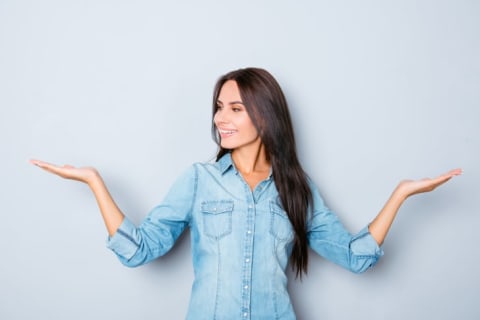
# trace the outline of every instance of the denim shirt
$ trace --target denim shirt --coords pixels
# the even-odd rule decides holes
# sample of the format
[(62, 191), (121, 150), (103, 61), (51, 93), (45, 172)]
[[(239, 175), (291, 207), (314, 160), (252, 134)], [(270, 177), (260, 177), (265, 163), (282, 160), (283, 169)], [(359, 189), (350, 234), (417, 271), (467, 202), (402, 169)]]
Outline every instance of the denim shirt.
[[(134, 226), (126, 217), (118, 230), (107, 242), (108, 247), (116, 253), (122, 263), (130, 267), (139, 266), (167, 253), (187, 226), (190, 230), (194, 273), (194, 279), (187, 319), (295, 319), (295, 314), (287, 290), (287, 277), (286, 272), (293, 241), (293, 230), (286, 213), (281, 206), (278, 193), (271, 174), (252, 191), (233, 164), (230, 154), (226, 154), (218, 162), (192, 165), (174, 184), (161, 204), (153, 209), (139, 227)], [(354, 272), (362, 272), (375, 264), (383, 252), (371, 236), (366, 227), (356, 235), (351, 235), (342, 225), (335, 214), (326, 207), (316, 187), (312, 184), (313, 204), (310, 218), (307, 225), (309, 246), (320, 255)]]

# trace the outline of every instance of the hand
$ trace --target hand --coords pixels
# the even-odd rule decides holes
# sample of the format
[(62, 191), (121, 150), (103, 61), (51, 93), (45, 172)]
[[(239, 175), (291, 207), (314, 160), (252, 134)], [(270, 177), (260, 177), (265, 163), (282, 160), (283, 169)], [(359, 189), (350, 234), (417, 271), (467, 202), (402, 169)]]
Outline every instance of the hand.
[(382, 209), (369, 226), (369, 230), (373, 237), (380, 246), (382, 244), (395, 218), (400, 207), (406, 198), (415, 194), (433, 191), (434, 189), (443, 184), (455, 176), (462, 174), (462, 169), (454, 169), (435, 178), (427, 178), (419, 180), (407, 180), (401, 181)]
[(69, 165), (59, 166), (52, 164), (39, 160), (30, 160), (30, 164), (31, 163), (43, 169), (44, 170), (57, 175), (63, 178), (68, 179), (80, 181), (89, 184), (97, 177), (98, 177), (98, 173), (96, 169), (91, 167), (87, 167), (77, 168), (73, 166)]
[(427, 178), (419, 180), (407, 180), (401, 181), (397, 188), (397, 191), (401, 192), (404, 196), (406, 198), (412, 195), (432, 191), (438, 187), (451, 179), (452, 177), (457, 176), (462, 174), (462, 169), (454, 169), (450, 171), (439, 176), (435, 178)]

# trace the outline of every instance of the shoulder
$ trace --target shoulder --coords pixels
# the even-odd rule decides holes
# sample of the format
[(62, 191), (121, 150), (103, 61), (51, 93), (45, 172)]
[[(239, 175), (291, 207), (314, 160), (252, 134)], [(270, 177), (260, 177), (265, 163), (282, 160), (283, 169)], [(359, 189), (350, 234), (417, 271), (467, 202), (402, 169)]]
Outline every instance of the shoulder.
[(325, 204), (322, 196), (319, 189), (318, 185), (313, 181), (311, 177), (307, 176), (307, 182), (309, 186), (312, 196), (313, 204), (313, 208), (323, 207)]
[(221, 172), (221, 168), (218, 162), (210, 161), (205, 162), (195, 162), (191, 164), (184, 169), (179, 176), (177, 180), (194, 179), (198, 179), (199, 176), (204, 176), (207, 172), (211, 174), (217, 172)]
[(196, 162), (190, 165), (187, 169), (187, 171), (203, 172), (207, 171), (211, 172), (220, 171), (220, 167), (218, 162), (216, 162), (213, 160), (209, 161), (203, 162)]
[(318, 189), (319, 189), (317, 185), (313, 179), (307, 174), (305, 174), (306, 176), (306, 180), (309, 187), (312, 193), (312, 196), (314, 193), (318, 193)]
[(228, 170), (233, 168), (233, 162), (229, 153), (227, 153), (217, 160), (211, 159), (210, 161), (204, 162), (200, 162), (194, 163), (192, 166), (197, 169), (196, 170), (209, 172), (213, 174), (223, 174)]

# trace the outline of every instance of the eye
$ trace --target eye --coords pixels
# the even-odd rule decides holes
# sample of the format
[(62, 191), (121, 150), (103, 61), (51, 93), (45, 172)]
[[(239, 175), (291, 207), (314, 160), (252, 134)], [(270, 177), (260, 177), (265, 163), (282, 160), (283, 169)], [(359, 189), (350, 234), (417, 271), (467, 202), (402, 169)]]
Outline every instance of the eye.
[(217, 112), (222, 109), (222, 106), (218, 104), (215, 106), (215, 112)]
[(232, 108), (231, 108), (233, 112), (239, 112), (243, 111), (243, 106), (239, 105), (232, 105)]

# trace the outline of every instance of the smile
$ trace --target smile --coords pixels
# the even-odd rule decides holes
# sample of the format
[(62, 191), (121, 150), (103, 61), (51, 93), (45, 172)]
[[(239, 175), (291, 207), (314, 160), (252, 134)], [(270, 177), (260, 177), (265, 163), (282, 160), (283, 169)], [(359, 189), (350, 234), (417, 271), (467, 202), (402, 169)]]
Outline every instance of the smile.
[(218, 129), (218, 130), (221, 135), (230, 135), (236, 132), (236, 130), (232, 130)]

